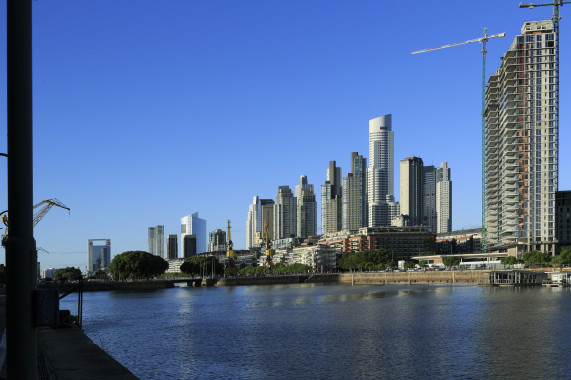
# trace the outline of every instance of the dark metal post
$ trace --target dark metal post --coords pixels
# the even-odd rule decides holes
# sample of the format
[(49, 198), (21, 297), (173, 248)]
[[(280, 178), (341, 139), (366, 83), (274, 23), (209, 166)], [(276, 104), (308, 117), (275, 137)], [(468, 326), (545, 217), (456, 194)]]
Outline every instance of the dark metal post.
[(34, 309), (33, 305), (37, 266), (35, 241), (33, 237), (33, 166), (32, 143), (32, 7), (31, 0), (7, 0), (7, 112), (8, 134), (8, 191), (9, 233), (6, 245), (7, 290), (6, 303), (7, 351), (7, 373), (9, 379), (37, 379), (37, 346)]

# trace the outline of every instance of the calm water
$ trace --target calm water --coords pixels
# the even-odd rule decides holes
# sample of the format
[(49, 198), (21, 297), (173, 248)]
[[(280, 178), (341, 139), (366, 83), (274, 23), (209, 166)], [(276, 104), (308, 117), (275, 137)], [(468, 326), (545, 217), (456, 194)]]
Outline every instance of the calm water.
[[(571, 289), (451, 287), (389, 285), (385, 286), (290, 285), (210, 288), (178, 288), (139, 293), (127, 292), (98, 292), (84, 294), (84, 329), (91, 339), (142, 379), (259, 379), (436, 378), (568, 378), (571, 370), (571, 328), (568, 323), (571, 312)], [(71, 295), (60, 307), (76, 310), (76, 300)]]

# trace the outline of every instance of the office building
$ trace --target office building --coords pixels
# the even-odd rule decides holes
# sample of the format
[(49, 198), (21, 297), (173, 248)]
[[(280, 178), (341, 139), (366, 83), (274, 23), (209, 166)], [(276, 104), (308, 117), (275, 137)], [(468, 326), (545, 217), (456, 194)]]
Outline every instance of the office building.
[(418, 226), (423, 225), (423, 204), (424, 166), (421, 157), (410, 156), (405, 158), (400, 161), (400, 208), (401, 214), (409, 216), (412, 226)]
[(295, 189), (295, 193), (297, 201), (297, 232), (296, 230), (297, 237), (304, 238), (317, 235), (317, 204), (313, 184), (308, 184), (307, 180), (307, 176), (303, 175), (300, 178), (300, 182)]
[(521, 34), (515, 36), (498, 69), (489, 78), (486, 93), (485, 136), (485, 190), (485, 242), (487, 250), (503, 249), (507, 246), (518, 246), (518, 253), (535, 250), (554, 253), (556, 244), (555, 211), (555, 195), (558, 190), (558, 138), (559, 132), (558, 87), (558, 58), (555, 54), (556, 38), (551, 21), (532, 21), (523, 23)]
[(274, 234), (273, 239), (281, 239), (295, 236), (297, 232), (297, 202), (289, 186), (279, 186), (274, 207), (274, 225), (273, 232)]
[(369, 227), (387, 226), (390, 225), (390, 218), (389, 205), (387, 202), (387, 196), (394, 196), (393, 188), (394, 174), (394, 133), (392, 130), (392, 115), (388, 114), (369, 121), (369, 167), (367, 171), (368, 223)]
[(217, 229), (209, 233), (208, 252), (223, 251), (227, 251), (228, 249), (226, 238), (226, 231), (219, 229)]
[(357, 177), (352, 173), (348, 173), (346, 177), (343, 180), (342, 207), (342, 230), (357, 230), (362, 227), (364, 217), (362, 208), (363, 202), (362, 183), (361, 178)]
[(321, 187), (321, 234), (325, 234), (335, 232), (342, 229), (342, 176), (341, 168), (336, 166), (336, 161), (329, 161), (329, 166), (326, 173), (326, 181)]
[(178, 242), (177, 235), (175, 234), (171, 234), (167, 235), (167, 252), (166, 250), (168, 260), (174, 260), (178, 259)]
[(423, 167), (423, 210), (422, 225), (430, 227), (431, 231), (436, 232), (437, 228), (436, 194), (436, 168), (432, 165)]
[(92, 274), (100, 270), (107, 270), (108, 267), (111, 260), (111, 246), (110, 239), (88, 239), (88, 273)]
[(183, 255), (187, 253), (192, 251), (189, 249), (185, 249), (185, 235), (194, 235), (196, 240), (195, 253), (202, 253), (207, 251), (207, 241), (206, 224), (206, 220), (199, 218), (198, 212), (188, 215), (182, 218), (181, 219), (181, 252)]
[(436, 200), (435, 198), (437, 220), (436, 221), (436, 233), (444, 233), (452, 231), (452, 185), (450, 169), (447, 162), (443, 162), (436, 170)]

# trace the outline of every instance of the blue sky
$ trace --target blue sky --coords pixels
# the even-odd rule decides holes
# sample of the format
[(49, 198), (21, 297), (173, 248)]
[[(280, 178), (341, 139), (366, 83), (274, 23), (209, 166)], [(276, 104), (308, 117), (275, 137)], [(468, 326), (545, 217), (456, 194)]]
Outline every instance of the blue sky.
[[(51, 253), (39, 252), (42, 267), (78, 266), (85, 270), (88, 238), (111, 238), (112, 256), (127, 250), (147, 250), (147, 227), (164, 224), (166, 234), (180, 233), (180, 217), (196, 212), (207, 221), (207, 231), (224, 228), (230, 218), (235, 248), (244, 248), (246, 215), (254, 195), (274, 199), (279, 185), (295, 186), (303, 173), (318, 190), (325, 179), (328, 160), (336, 160), (346, 176), (352, 150), (368, 156), (368, 120), (391, 112), (395, 137), (395, 194), (398, 199), (399, 160), (409, 155), (421, 156), (427, 165), (448, 161), (453, 181), (453, 229), (481, 226), (481, 45), (476, 43), (413, 56), (411, 51), (482, 37), (485, 26), (490, 34), (506, 32), (507, 36), (488, 42), (487, 76), (493, 73), (524, 21), (551, 18), (552, 8), (518, 9), (518, 1), (483, 0), (478, 2), (440, 1), (427, 2), (335, 1), (188, 1), (37, 0), (33, 2), (34, 148), (34, 201), (56, 197), (71, 208), (71, 213), (54, 207), (35, 228), (36, 243)], [(560, 190), (571, 189), (569, 141), (569, 81), (571, 24), (571, 7), (561, 8)], [(0, 71), (6, 73), (6, 28), (0, 28)], [(0, 114), (6, 115), (6, 76), (0, 76)], [(7, 209), (6, 186), (0, 186), (0, 209)], [(0, 19), (5, 26), (5, 0), (0, 1)], [(6, 147), (6, 133), (0, 133), (0, 147)], [(6, 165), (0, 165), (0, 178), (6, 178)], [(0, 129), (6, 131), (6, 117), (0, 119)]]

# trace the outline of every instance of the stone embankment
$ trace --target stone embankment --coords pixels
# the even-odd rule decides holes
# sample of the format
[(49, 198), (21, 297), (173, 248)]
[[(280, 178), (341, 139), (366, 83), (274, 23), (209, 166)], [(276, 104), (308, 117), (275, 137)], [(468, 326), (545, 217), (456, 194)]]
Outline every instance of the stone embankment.
[(488, 280), (489, 273), (484, 271), (472, 270), (462, 270), (460, 271), (432, 271), (410, 272), (361, 272), (345, 273), (339, 274), (338, 283), (345, 284), (361, 285), (370, 284), (420, 284), (471, 284), (486, 283)]

